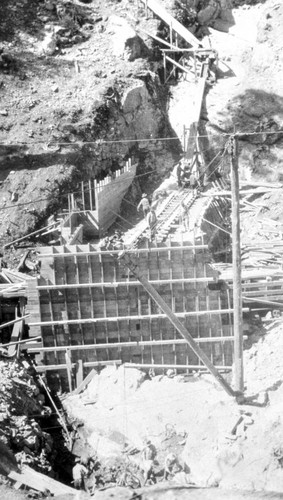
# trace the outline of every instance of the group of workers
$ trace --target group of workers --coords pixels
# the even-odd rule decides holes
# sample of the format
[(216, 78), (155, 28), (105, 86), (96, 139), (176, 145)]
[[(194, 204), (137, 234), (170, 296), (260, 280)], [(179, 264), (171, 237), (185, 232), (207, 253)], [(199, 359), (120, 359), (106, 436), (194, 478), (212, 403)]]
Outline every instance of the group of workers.
[[(182, 462), (175, 453), (169, 452), (164, 459), (164, 464), (162, 469), (158, 468), (159, 463), (156, 459), (157, 455), (157, 451), (155, 446), (149, 439), (145, 439), (143, 443), (143, 447), (141, 451), (141, 459), (139, 468), (142, 474), (143, 479), (140, 479), (140, 486), (156, 483), (159, 476), (159, 480), (173, 480), (176, 474), (181, 472), (187, 475), (190, 471), (186, 464)], [(83, 490), (93, 495), (97, 486), (95, 478), (92, 480), (96, 462), (91, 458), (89, 459), (76, 457), (74, 466), (72, 470), (73, 482), (74, 487), (79, 490)]]
[[(156, 460), (157, 455), (157, 451), (155, 447), (149, 439), (146, 439), (144, 443), (144, 447), (142, 451), (142, 458), (141, 467), (144, 473), (144, 484), (149, 483), (147, 484), (156, 482), (154, 470), (154, 466), (158, 464)], [(166, 455), (164, 462), (162, 477), (163, 480), (172, 480), (176, 474), (182, 472), (186, 474), (189, 474), (189, 469), (186, 464), (181, 461), (175, 453), (171, 452)]]
[[(150, 203), (147, 193), (143, 193), (140, 201), (137, 206), (137, 210), (138, 212), (142, 211), (144, 219), (146, 219), (149, 232), (148, 239), (152, 241), (156, 228), (157, 219), (156, 208), (157, 204), (169, 194), (164, 190), (160, 190), (153, 198), (152, 203)], [(175, 167), (175, 174), (177, 177), (177, 183), (179, 188), (189, 188), (193, 190), (193, 194), (195, 195), (200, 185), (195, 168), (196, 158), (190, 163), (183, 159), (180, 160)], [(124, 248), (123, 238), (121, 231), (116, 230), (113, 236), (104, 238), (101, 243), (100, 247), (105, 250), (118, 249), (120, 250)], [(180, 208), (180, 223), (187, 232), (189, 229), (189, 208), (182, 200)]]
[(194, 169), (195, 159), (191, 164), (185, 161), (181, 160), (177, 163), (176, 167), (177, 183), (179, 188), (189, 188), (193, 190), (193, 194), (196, 194), (197, 189), (199, 186), (199, 182), (197, 178), (196, 172)]

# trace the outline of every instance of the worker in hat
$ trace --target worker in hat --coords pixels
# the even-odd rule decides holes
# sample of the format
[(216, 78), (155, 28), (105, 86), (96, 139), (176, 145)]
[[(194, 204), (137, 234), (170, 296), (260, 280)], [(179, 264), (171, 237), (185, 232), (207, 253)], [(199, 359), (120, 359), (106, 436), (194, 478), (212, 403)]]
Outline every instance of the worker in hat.
[(75, 460), (75, 465), (72, 470), (73, 482), (75, 488), (77, 489), (81, 489), (86, 490), (85, 480), (87, 475), (88, 475), (88, 470), (83, 463), (83, 459), (77, 458)]
[(188, 231), (189, 231), (189, 208), (185, 203), (184, 201), (181, 202), (180, 219), (180, 223), (182, 224), (183, 230)]
[(137, 207), (137, 211), (140, 211), (141, 208), (143, 211), (143, 216), (146, 217), (150, 210), (150, 204), (147, 196), (144, 192), (142, 195), (142, 198)]
[(154, 460), (157, 454), (156, 448), (148, 438), (146, 438), (142, 441), (144, 442), (144, 446), (142, 450), (141, 459), (142, 457), (142, 463), (141, 467), (143, 471), (144, 475), (144, 485), (146, 484), (149, 479), (153, 479), (154, 478), (153, 471)]
[(157, 216), (155, 211), (153, 207), (151, 207), (149, 212), (147, 215), (147, 221), (149, 229), (149, 240), (151, 241), (154, 235), (155, 228), (157, 221)]
[(181, 471), (182, 470), (182, 466), (179, 462), (177, 455), (171, 452), (172, 453), (167, 454), (164, 464), (164, 479), (166, 480), (172, 478), (176, 473)]

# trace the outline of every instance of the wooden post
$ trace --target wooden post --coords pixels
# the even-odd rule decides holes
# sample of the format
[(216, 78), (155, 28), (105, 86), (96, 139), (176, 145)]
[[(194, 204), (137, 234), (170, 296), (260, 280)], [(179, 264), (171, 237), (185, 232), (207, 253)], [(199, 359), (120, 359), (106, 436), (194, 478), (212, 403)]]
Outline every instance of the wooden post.
[(169, 28), (170, 26), (170, 45), (172, 49), (173, 47), (173, 34), (172, 23), (171, 21)]
[(83, 211), (85, 211), (85, 196), (84, 187), (84, 183), (82, 180), (81, 184), (81, 188), (82, 198)]
[(186, 153), (186, 127), (187, 126), (183, 125), (183, 152)]
[(82, 359), (79, 359), (77, 363), (76, 370), (76, 388), (80, 387), (83, 381), (83, 363)]
[(232, 207), (232, 252), (233, 274), (233, 296), (234, 318), (234, 352), (235, 374), (235, 391), (244, 392), (243, 362), (243, 328), (242, 305), (241, 267), (241, 256), (240, 233), (240, 213), (239, 190), (239, 181), (237, 143), (237, 138), (234, 134), (230, 140), (230, 153), (231, 175)]
[(166, 315), (170, 321), (180, 334), (187, 342), (191, 348), (209, 371), (216, 379), (225, 391), (231, 396), (235, 396), (237, 395), (211, 362), (204, 352), (200, 348), (185, 327), (158, 293), (156, 290), (140, 272), (138, 266), (131, 261), (130, 257), (125, 254), (120, 258), (137, 278), (158, 306)]
[(72, 370), (71, 355), (69, 350), (67, 348), (65, 354), (65, 355), (67, 370), (68, 383), (70, 392), (72, 392)]

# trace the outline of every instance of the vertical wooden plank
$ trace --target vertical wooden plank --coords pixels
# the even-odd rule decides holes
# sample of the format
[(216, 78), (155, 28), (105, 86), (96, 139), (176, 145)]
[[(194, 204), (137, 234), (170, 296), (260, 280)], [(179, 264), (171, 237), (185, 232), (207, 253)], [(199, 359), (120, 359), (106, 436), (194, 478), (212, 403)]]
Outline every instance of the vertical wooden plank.
[(79, 359), (77, 362), (76, 380), (76, 388), (78, 388), (83, 381), (83, 363), (82, 359)]
[(81, 185), (81, 189), (82, 199), (83, 211), (85, 211), (85, 196), (84, 187), (84, 183), (82, 180)]
[[(193, 233), (193, 267), (194, 279), (198, 278), (197, 277), (197, 263), (195, 247), (196, 244), (195, 239), (195, 233)], [(195, 300), (195, 305), (196, 311), (199, 311), (200, 309), (199, 298), (199, 294), (197, 293), (198, 289), (197, 287), (197, 283), (195, 280), (194, 284)], [(197, 315), (197, 336), (198, 338), (201, 336), (200, 333), (200, 322), (199, 315)]]
[[(63, 277), (63, 283), (69, 283), (68, 278), (66, 270), (65, 258), (62, 259)], [(64, 303), (65, 310), (67, 319), (69, 319), (68, 306), (67, 293), (65, 289), (63, 289)], [(66, 326), (66, 329), (70, 340), (70, 328), (68, 323)], [(64, 254), (68, 252), (66, 252), (66, 247), (64, 244), (62, 248)], [(52, 251), (54, 251), (53, 248), (52, 246)]]
[[(79, 262), (78, 256), (76, 254), (74, 257), (76, 280), (78, 286), (75, 291), (76, 293), (77, 300), (78, 314), (78, 319), (82, 319), (81, 297), (80, 292), (79, 284), (80, 284)], [(84, 328), (82, 324), (81, 325), (77, 325), (80, 333), (81, 344), (83, 345), (85, 344), (84, 333)], [(79, 248), (76, 244), (75, 247), (75, 252), (77, 253), (79, 252)], [(81, 355), (82, 356), (84, 360), (86, 355), (84, 351)], [(83, 251), (82, 254), (83, 256)]]
[[(48, 290), (48, 297), (50, 310), (51, 320), (54, 321), (54, 315), (53, 306), (52, 295), (50, 290)], [(54, 340), (54, 345), (55, 347), (59, 344), (57, 344), (56, 330), (56, 325), (54, 325), (53, 324), (52, 329)], [(56, 284), (56, 280), (55, 263), (55, 259), (53, 256), (53, 267), (52, 265), (53, 273), (53, 283)], [(57, 364), (58, 362), (58, 353), (59, 352), (55, 351), (54, 354), (56, 362)], [(51, 253), (54, 254), (55, 252), (53, 245), (51, 248)]]
[[(172, 261), (172, 253), (170, 249), (171, 249), (172, 244), (171, 235), (169, 235), (168, 242), (169, 247), (168, 245), (169, 251), (168, 249), (169, 266), (169, 270), (170, 274), (169, 277), (171, 280), (173, 276)], [(171, 281), (169, 287), (170, 285), (171, 301), (171, 308), (174, 313), (175, 310), (175, 306), (173, 290), (173, 285)], [(177, 364), (177, 356), (176, 347), (174, 344), (173, 348), (174, 356), (174, 364)], [(176, 340), (177, 336), (177, 332), (175, 328), (174, 329), (174, 340)]]
[(95, 178), (93, 182), (94, 192), (94, 206), (95, 204), (94, 208), (97, 212), (98, 210), (98, 197), (97, 182)]
[[(94, 279), (93, 276), (93, 270), (92, 266), (91, 255), (87, 255), (88, 276), (88, 279), (89, 283), (93, 283)], [(92, 319), (94, 316), (94, 303), (93, 296), (94, 290), (91, 286), (89, 289), (90, 298), (91, 316)], [(96, 324), (92, 323), (91, 328), (92, 332), (93, 342), (96, 343), (95, 330), (95, 325)], [(88, 244), (88, 251), (89, 251), (93, 250), (90, 244)]]
[[(207, 313), (208, 329), (208, 336), (212, 338), (212, 327), (211, 329), (212, 321), (211, 314)], [(206, 301), (206, 310), (208, 311), (211, 309), (210, 304), (210, 299), (208, 286), (205, 287)], [(206, 250), (203, 249), (202, 252), (203, 257), (202, 261), (203, 265), (203, 277), (207, 277), (205, 258), (204, 257)], [(213, 355), (213, 348), (212, 344), (209, 344), (210, 356), (210, 360), (212, 364), (214, 362)], [(204, 246), (204, 238), (202, 234), (201, 239), (202, 239), (202, 243)]]
[(92, 191), (92, 183), (90, 179), (89, 181), (89, 196), (90, 204), (90, 208), (91, 212), (93, 210), (93, 206)]
[[(224, 367), (225, 365), (225, 357), (224, 344), (223, 342), (219, 342), (221, 351), (222, 363)], [(220, 331), (221, 337), (225, 336), (224, 335), (223, 328), (222, 317), (220, 314), (220, 326), (221, 324)], [(218, 293), (218, 309), (221, 310), (221, 300), (220, 293)]]
[(67, 374), (69, 389), (71, 393), (72, 391), (72, 370), (71, 355), (71, 351), (67, 349), (66, 348), (65, 356), (67, 368)]

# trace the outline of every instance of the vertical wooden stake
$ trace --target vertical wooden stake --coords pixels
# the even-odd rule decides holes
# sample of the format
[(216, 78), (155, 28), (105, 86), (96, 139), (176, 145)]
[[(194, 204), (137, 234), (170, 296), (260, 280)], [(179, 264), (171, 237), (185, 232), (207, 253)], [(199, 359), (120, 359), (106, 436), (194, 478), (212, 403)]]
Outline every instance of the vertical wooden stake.
[(241, 258), (240, 235), (240, 215), (239, 192), (239, 178), (238, 165), (237, 138), (235, 135), (231, 137), (230, 148), (231, 176), (231, 180), (232, 216), (232, 251), (233, 273), (233, 297), (234, 319), (234, 352), (235, 374), (235, 387), (236, 391), (243, 392), (244, 388), (243, 363), (243, 328), (242, 305), (241, 269)]
[(76, 366), (76, 388), (78, 388), (81, 384), (83, 381), (83, 363), (82, 359), (79, 359)]
[(72, 370), (71, 355), (71, 351), (67, 349), (66, 350), (65, 355), (67, 370), (68, 383), (70, 392), (72, 392)]

